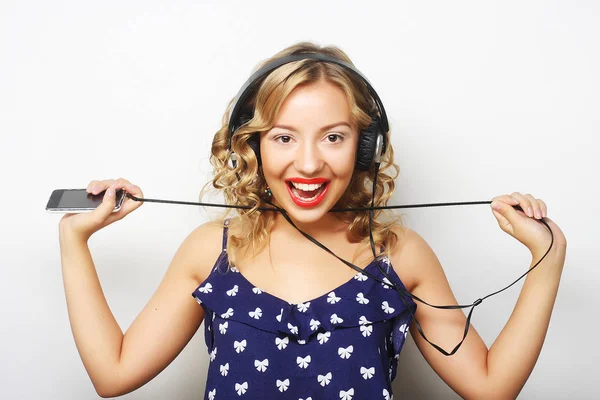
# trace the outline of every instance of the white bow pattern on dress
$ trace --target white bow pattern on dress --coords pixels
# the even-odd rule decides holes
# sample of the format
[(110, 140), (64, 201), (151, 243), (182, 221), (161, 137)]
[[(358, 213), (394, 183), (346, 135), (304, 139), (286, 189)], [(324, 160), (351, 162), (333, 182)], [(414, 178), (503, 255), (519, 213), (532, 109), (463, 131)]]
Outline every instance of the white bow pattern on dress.
[(369, 278), (361, 272), (359, 272), (354, 276), (354, 280), (355, 279), (359, 281), (365, 281)]
[(365, 380), (370, 379), (372, 378), (375, 372), (375, 368), (373, 367), (369, 368), (361, 367), (360, 370), (361, 375), (362, 375)]
[(332, 314), (330, 318), (330, 322), (333, 324), (338, 324), (343, 322), (343, 319), (337, 316), (337, 314)]
[(222, 376), (227, 376), (229, 369), (229, 363), (224, 364), (226, 365), (220, 365), (220, 372)]
[(233, 285), (235, 286), (231, 289), (226, 291), (227, 296), (236, 296), (236, 295), (238, 292), (238, 285)]
[(313, 319), (311, 319), (310, 322), (310, 327), (312, 331), (317, 330), (320, 325), (321, 325), (320, 321)]
[(249, 316), (255, 319), (259, 319), (262, 315), (262, 311), (261, 309), (257, 307), (255, 310), (256, 311), (251, 311), (249, 312)]
[(331, 333), (332, 332), (328, 331), (323, 333), (318, 333), (317, 336), (318, 341), (321, 345), (327, 342), (329, 339), (331, 335)]
[(293, 325), (290, 323), (289, 322), (287, 326), (291, 333), (296, 334), (298, 334), (298, 327), (294, 325)]
[(221, 317), (225, 319), (229, 318), (234, 315), (234, 310), (232, 308), (228, 308), (228, 309), (225, 313), (221, 314)]
[(239, 353), (243, 352), (245, 349), (247, 345), (247, 343), (246, 339), (245, 339), (240, 342), (236, 341), (234, 341), (234, 347), (236, 352)]
[(227, 321), (223, 322), (225, 323), (219, 324), (219, 332), (224, 335), (226, 332), (228, 327), (228, 323)]
[(286, 379), (282, 381), (278, 379), (276, 382), (276, 385), (280, 392), (282, 392), (286, 391), (289, 387), (290, 382), (289, 379)]
[(339, 394), (340, 400), (352, 400), (354, 394), (354, 390), (355, 389), (351, 388), (347, 390), (349, 391), (340, 390)]
[(289, 337), (285, 336), (287, 337), (282, 338), (278, 338), (278, 336), (275, 340), (276, 344), (279, 350), (285, 349), (287, 346), (289, 342)]
[(335, 304), (341, 300), (341, 298), (340, 297), (336, 297), (335, 292), (334, 293), (333, 291), (329, 293), (327, 298), (327, 302), (331, 304)]
[(269, 360), (267, 359), (262, 360), (264, 361), (255, 360), (254, 363), (255, 368), (260, 372), (265, 372), (269, 364)]
[(394, 308), (390, 307), (387, 301), (383, 301), (385, 302), (382, 302), (382, 306), (381, 306), (384, 311), (385, 312), (389, 314), (393, 313), (395, 310)]
[(338, 355), (343, 359), (349, 359), (352, 354), (353, 350), (353, 345), (351, 345), (346, 348), (341, 347), (339, 348), (338, 349)]
[(311, 357), (312, 356), (308, 355), (307, 356), (303, 358), (299, 356), (298, 356), (296, 361), (299, 367), (302, 368), (306, 369), (311, 361)]
[(361, 325), (360, 328), (359, 328), (363, 336), (366, 337), (370, 336), (373, 330), (373, 326), (371, 325)]
[(297, 305), (298, 310), (303, 313), (307, 311), (311, 303), (309, 302), (305, 302), (307, 303), (301, 303)]
[(201, 286), (198, 290), (203, 293), (211, 293), (212, 291), (212, 287), (211, 283), (206, 283), (206, 285), (202, 287)]
[(384, 400), (391, 400), (393, 396), (391, 397), (390, 398), (390, 394), (387, 389), (383, 389), (383, 392)]
[(332, 378), (332, 374), (333, 373), (329, 372), (325, 375), (319, 375), (318, 374), (317, 379), (320, 385), (324, 387), (330, 383)]
[(246, 382), (241, 383), (243, 384), (236, 383), (235, 385), (235, 389), (237, 393), (239, 396), (244, 395), (248, 388), (248, 383)]
[(366, 298), (362, 292), (361, 292), (357, 294), (356, 299), (360, 304), (367, 304), (369, 303), (369, 299)]

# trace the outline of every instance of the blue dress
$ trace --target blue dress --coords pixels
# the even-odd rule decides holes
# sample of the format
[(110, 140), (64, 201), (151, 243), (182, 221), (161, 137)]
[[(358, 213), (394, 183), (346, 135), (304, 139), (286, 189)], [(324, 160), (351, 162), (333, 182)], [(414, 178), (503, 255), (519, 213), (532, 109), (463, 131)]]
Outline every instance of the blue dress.
[[(396, 374), (398, 357), (404, 343), (412, 318), (407, 306), (416, 312), (416, 304), (407, 296), (402, 300), (396, 291), (360, 273), (328, 293), (303, 303), (291, 304), (254, 286), (234, 267), (228, 270), (228, 258), (226, 250), (228, 219), (223, 234), (223, 250), (208, 277), (192, 294), (205, 311), (205, 337), (210, 361), (204, 399), (300, 399), (304, 400), (333, 399), (348, 400), (392, 398), (391, 382)], [(382, 265), (398, 286), (404, 287), (400, 279), (384, 257)], [(374, 262), (364, 268), (370, 273), (383, 281), (387, 281)]]

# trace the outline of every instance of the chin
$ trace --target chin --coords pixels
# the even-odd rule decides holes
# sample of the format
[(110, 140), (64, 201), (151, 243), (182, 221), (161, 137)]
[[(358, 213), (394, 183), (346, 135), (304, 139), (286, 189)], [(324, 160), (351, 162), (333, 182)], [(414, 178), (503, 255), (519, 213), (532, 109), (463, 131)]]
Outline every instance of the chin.
[(323, 209), (313, 210), (299, 210), (294, 208), (290, 210), (285, 210), (288, 212), (288, 216), (296, 223), (305, 224), (313, 224), (317, 223), (328, 217), (327, 210)]
[[(326, 201), (332, 199), (325, 199), (319, 204), (313, 207), (303, 207), (298, 205), (290, 198), (288, 193), (285, 193), (285, 196), (288, 196), (283, 203), (279, 201), (279, 206), (285, 209), (288, 215), (295, 224), (301, 224), (305, 225), (316, 224), (329, 220), (334, 216), (328, 212), (335, 206), (335, 205), (339, 199), (334, 202)], [(334, 195), (330, 191), (329, 196)]]

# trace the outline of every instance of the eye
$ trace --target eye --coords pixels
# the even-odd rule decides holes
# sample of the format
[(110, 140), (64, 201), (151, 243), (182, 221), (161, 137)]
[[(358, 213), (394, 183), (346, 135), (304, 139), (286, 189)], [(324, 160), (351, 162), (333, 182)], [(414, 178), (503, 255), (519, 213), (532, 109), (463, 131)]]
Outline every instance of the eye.
[(344, 138), (344, 136), (340, 134), (329, 134), (327, 137), (328, 141), (331, 143), (336, 143), (341, 142)]
[(288, 144), (291, 139), (291, 137), (287, 135), (279, 135), (281, 136), (277, 136), (274, 140), (281, 143)]

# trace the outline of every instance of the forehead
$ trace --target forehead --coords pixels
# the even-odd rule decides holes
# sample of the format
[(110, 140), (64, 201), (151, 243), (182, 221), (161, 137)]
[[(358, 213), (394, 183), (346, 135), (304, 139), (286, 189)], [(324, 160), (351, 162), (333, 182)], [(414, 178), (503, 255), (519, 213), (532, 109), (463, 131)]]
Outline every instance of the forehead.
[(275, 124), (298, 125), (310, 127), (312, 125), (324, 126), (334, 122), (347, 122), (352, 124), (350, 108), (348, 100), (343, 90), (337, 86), (324, 80), (321, 80), (316, 82), (296, 87), (288, 96), (284, 101), (275, 119)]

